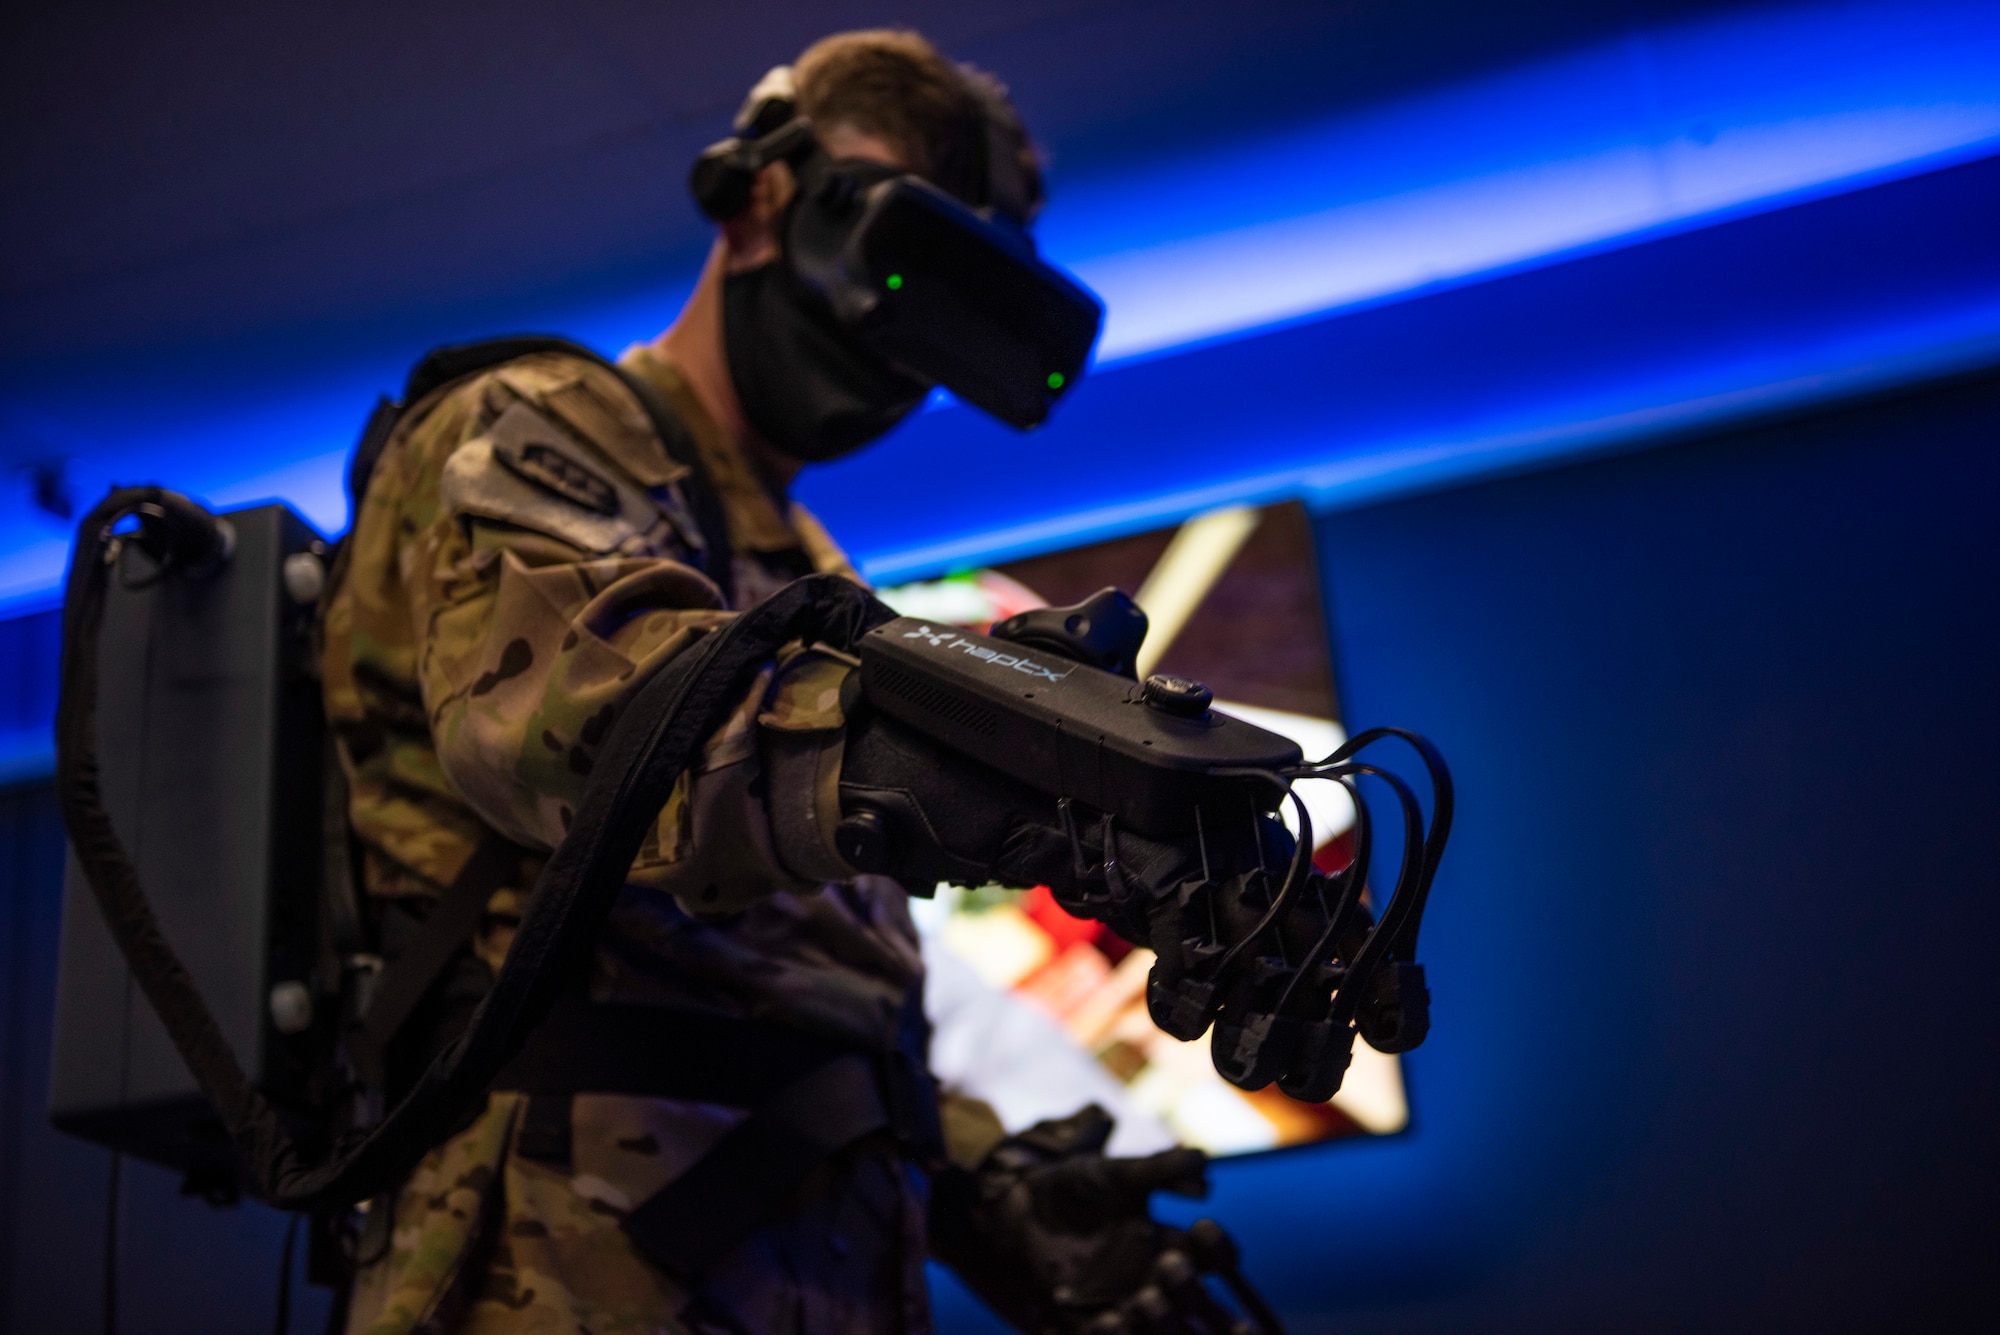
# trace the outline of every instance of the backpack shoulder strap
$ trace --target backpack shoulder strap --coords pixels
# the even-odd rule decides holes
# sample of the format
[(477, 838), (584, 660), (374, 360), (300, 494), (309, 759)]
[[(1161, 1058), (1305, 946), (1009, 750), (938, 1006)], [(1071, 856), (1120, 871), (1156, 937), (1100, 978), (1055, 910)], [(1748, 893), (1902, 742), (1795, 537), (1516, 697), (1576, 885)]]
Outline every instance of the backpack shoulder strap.
[(352, 457), (347, 478), (351, 513), (356, 512), (386, 443), (406, 410), (437, 389), (457, 380), (536, 352), (560, 351), (602, 363), (602, 356), (572, 341), (553, 335), (514, 335), (465, 344), (447, 345), (432, 349), (410, 371), (399, 400), (379, 399), (365, 424)]
[(701, 562), (703, 572), (719, 587), (726, 605), (735, 605), (733, 550), (725, 513), (690, 432), (665, 395), (650, 381), (620, 365), (597, 358), (618, 376), (641, 406), (670, 456), (690, 470), (683, 484), (684, 493), (706, 547)]

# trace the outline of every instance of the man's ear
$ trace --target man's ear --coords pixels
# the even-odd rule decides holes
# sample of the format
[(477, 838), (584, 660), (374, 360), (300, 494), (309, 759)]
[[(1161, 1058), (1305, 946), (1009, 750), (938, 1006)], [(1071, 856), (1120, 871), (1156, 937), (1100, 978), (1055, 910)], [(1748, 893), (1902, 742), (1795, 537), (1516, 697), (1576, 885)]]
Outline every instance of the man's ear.
[(780, 253), (779, 224), (797, 189), (796, 179), (789, 163), (780, 161), (763, 166), (753, 181), (749, 203), (744, 210), (721, 225), (728, 273), (740, 273), (775, 260)]

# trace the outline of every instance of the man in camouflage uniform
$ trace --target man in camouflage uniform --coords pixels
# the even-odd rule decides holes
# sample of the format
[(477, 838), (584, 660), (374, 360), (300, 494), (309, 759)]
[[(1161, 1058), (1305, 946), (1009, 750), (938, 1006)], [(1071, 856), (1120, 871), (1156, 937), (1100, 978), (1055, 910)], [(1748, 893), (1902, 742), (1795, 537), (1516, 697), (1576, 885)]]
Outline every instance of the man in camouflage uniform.
[[(404, 413), (358, 505), (325, 618), (325, 695), (350, 782), (365, 887), (385, 932), (418, 919), (493, 834), (522, 850), (488, 905), (473, 953), (497, 969), (543, 857), (561, 838), (613, 719), (652, 674), (733, 615), (806, 572), (854, 573), (817, 522), (784, 494), (799, 464), (750, 424), (725, 352), (724, 282), (772, 261), (793, 178), (781, 163), (759, 173), (749, 209), (726, 223), (688, 306), (668, 332), (620, 359), (673, 407), (721, 504), (734, 554), (732, 602), (697, 565), (687, 466), (672, 459), (629, 387), (604, 366), (555, 352), (527, 356), (442, 387)], [(373, 1335), (408, 1333), (925, 1330), (923, 1179), (882, 1135), (822, 1163), (789, 1206), (696, 1282), (681, 1283), (638, 1256), (619, 1219), (680, 1174), (746, 1114), (740, 1108), (623, 1094), (575, 1095), (566, 1156), (544, 1156), (522, 1141), (527, 1096), (496, 1091), (477, 1120), (434, 1150), (392, 1203), (393, 1226), (356, 1278), (348, 1329)], [(817, 832), (836, 822), (843, 662), (797, 646), (772, 663), (659, 815), (600, 942), (590, 998), (758, 1019), (877, 1051), (889, 1043), (923, 971), (902, 888), (882, 877), (850, 876)], [(828, 38), (797, 63), (798, 100), (832, 157), (869, 158), (930, 175), (951, 147), (949, 118), (920, 119), (965, 77), (913, 33)], [(946, 1102), (944, 1121), (951, 1160), (976, 1164), (1003, 1134), (984, 1105)]]

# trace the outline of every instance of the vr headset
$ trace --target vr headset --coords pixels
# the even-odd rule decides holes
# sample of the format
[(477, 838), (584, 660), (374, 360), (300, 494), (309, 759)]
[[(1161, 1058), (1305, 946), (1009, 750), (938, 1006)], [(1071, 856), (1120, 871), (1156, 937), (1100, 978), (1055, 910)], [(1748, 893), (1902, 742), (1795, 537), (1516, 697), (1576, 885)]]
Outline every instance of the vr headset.
[(1102, 304), (1073, 278), (1039, 258), (1025, 225), (1032, 203), (1029, 186), (1000, 133), (1012, 117), (996, 92), (967, 77), (986, 119), (984, 179), (976, 208), (905, 171), (876, 162), (831, 159), (797, 108), (789, 67), (777, 67), (761, 80), (735, 121), (738, 135), (706, 149), (692, 168), (690, 187), (704, 214), (720, 222), (747, 208), (756, 172), (776, 161), (791, 163), (800, 187), (785, 223), (783, 260), (843, 329), (881, 358), (919, 378), (937, 384), (1016, 428), (1035, 427), (1081, 375), (1102, 322)]

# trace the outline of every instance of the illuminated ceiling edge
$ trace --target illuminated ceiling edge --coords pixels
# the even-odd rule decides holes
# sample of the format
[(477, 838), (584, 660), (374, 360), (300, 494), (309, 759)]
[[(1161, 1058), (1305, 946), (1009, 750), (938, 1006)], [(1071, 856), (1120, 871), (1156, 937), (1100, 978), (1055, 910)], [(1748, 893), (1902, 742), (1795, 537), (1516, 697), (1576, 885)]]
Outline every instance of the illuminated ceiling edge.
[[(971, 533), (943, 542), (855, 556), (858, 569), (874, 583), (903, 582), (1164, 527), (1217, 507), (1300, 499), (1315, 513), (1329, 513), (1476, 481), (1665, 444), (1687, 434), (1963, 373), (2000, 360), (2000, 312), (1994, 312), (1983, 330), (1844, 364), (1798, 369), (1778, 379), (1751, 379), (1691, 397), (1671, 394), (1612, 413), (1478, 436), (1378, 442), (1363, 454), (1325, 463), (1300, 465)], [(60, 605), (60, 569), (47, 585), (0, 596), (0, 620), (31, 615)], [(0, 754), (0, 785), (10, 768)]]
[(1861, 362), (1798, 373), (1784, 379), (1719, 389), (1695, 398), (1671, 397), (1604, 416), (1518, 431), (1448, 440), (1386, 442), (1359, 457), (1295, 467), (997, 528), (940, 543), (856, 558), (860, 572), (872, 582), (885, 583), (927, 578), (1172, 525), (1215, 507), (1300, 500), (1315, 514), (1326, 514), (1512, 474), (1664, 445), (1697, 431), (1709, 431), (1977, 370), (2000, 361), (2000, 317), (1982, 334)]
[[(901, 582), (1171, 525), (1215, 507), (1299, 499), (1319, 515), (1539, 468), (1660, 446), (1684, 436), (1978, 370), (2000, 361), (2000, 319), (1992, 329), (1981, 335), (1840, 368), (1629, 409), (1614, 415), (1539, 429), (1447, 442), (1415, 443), (1334, 465), (1309, 465), (993, 530), (952, 541), (859, 560), (861, 573), (876, 583)], [(53, 740), (45, 729), (0, 731), (0, 788), (44, 779), (54, 770)], [(0, 602), (0, 619), (52, 610), (58, 603), (54, 592)]]

